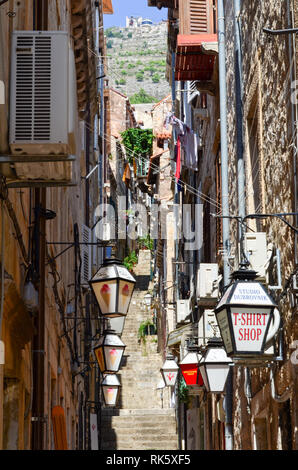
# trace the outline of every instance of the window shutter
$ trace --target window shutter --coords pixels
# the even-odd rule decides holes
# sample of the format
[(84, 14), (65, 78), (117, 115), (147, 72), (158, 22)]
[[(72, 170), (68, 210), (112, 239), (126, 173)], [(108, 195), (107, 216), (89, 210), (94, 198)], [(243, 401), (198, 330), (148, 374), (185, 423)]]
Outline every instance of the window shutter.
[(85, 225), (82, 225), (81, 234), (81, 242), (86, 244), (79, 245), (81, 246), (81, 284), (84, 285), (88, 284), (88, 282), (91, 278), (92, 273), (91, 272), (91, 244), (90, 246), (92, 236), (91, 231), (91, 229)]
[(185, 35), (190, 34), (199, 34), (204, 33), (213, 34), (215, 33), (214, 18), (213, 0), (180, 0), (180, 33)]
[(190, 0), (189, 4), (190, 12), (190, 34), (206, 33), (208, 32), (207, 9), (207, 0)]

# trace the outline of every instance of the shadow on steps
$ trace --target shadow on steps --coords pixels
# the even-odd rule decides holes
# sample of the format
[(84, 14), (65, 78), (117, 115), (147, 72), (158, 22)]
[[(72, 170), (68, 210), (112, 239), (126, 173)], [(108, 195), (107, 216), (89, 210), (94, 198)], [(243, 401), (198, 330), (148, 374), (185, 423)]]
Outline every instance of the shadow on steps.
[(135, 290), (143, 291), (147, 291), (149, 287), (150, 279), (150, 275), (135, 275), (133, 276), (137, 279), (136, 280)]

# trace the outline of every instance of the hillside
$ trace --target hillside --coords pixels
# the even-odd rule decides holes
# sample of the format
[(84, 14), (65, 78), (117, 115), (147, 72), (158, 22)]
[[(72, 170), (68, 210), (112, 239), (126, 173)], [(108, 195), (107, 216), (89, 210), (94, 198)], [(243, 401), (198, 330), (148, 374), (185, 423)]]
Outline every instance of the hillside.
[(108, 71), (109, 85), (131, 98), (133, 94), (142, 89), (155, 99), (152, 101), (158, 101), (170, 93), (169, 85), (165, 78), (167, 42), (167, 22), (162, 22), (158, 24), (136, 27), (119, 28), (115, 27), (107, 29), (105, 32), (107, 47), (108, 63)]

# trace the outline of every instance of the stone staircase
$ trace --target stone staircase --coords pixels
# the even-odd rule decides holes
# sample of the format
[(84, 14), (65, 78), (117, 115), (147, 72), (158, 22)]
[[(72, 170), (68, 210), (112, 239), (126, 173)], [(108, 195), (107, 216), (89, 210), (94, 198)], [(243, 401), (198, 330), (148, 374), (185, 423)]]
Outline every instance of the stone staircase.
[(138, 340), (138, 331), (140, 323), (150, 318), (150, 312), (144, 305), (144, 295), (148, 289), (150, 269), (150, 252), (142, 251), (139, 257), (139, 262), (135, 270), (137, 282), (123, 331), (122, 339), (126, 346), (121, 368), (118, 374), (121, 385), (119, 402), (116, 408), (103, 408), (102, 413), (102, 428), (101, 450), (178, 450), (178, 443), (176, 427), (175, 410), (169, 407), (169, 400), (162, 400), (160, 391), (157, 386), (161, 378), (160, 369), (162, 365), (162, 356), (157, 351), (157, 335), (147, 336), (145, 345)]

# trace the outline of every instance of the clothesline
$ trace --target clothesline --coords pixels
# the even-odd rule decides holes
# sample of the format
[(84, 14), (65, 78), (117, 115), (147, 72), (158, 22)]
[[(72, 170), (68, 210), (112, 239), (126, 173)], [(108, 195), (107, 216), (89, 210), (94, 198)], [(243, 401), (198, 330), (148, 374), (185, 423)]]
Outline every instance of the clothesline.
[(168, 113), (164, 122), (164, 127), (168, 130), (169, 125), (173, 125), (172, 126), (176, 132), (177, 137), (176, 174), (175, 174), (177, 181), (180, 177), (181, 171), (181, 163), (182, 154), (181, 150), (183, 149), (184, 153), (184, 160), (183, 162), (186, 167), (197, 172), (198, 168), (198, 152), (199, 136), (184, 123), (173, 114), (175, 113)]

